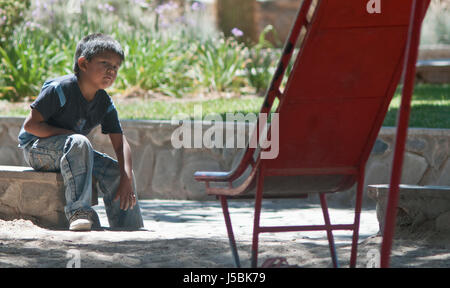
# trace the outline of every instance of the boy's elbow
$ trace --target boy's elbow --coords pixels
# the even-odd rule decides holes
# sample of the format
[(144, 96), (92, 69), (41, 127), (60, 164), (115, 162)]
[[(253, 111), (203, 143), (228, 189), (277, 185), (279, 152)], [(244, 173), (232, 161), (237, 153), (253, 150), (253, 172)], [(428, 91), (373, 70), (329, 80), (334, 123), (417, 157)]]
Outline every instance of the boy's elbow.
[(24, 122), (24, 130), (29, 133), (33, 134), (33, 132), (39, 124), (42, 120), (43, 122), (43, 118), (39, 112), (34, 109), (32, 109), (32, 111), (30, 113), (26, 118)]
[(28, 120), (31, 120), (27, 118), (24, 123), (24, 130), (29, 133), (31, 132), (33, 125), (31, 121)]
[(34, 133), (36, 129), (36, 125), (37, 123), (30, 117), (26, 119), (24, 123), (24, 130), (29, 133), (34, 134), (33, 131)]

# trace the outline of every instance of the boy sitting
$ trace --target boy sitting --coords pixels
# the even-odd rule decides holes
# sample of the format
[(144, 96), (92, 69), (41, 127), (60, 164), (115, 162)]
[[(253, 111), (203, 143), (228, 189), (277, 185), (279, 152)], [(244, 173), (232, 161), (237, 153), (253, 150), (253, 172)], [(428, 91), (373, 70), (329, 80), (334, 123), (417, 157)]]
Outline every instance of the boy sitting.
[[(143, 227), (143, 222), (136, 196), (133, 178), (131, 152), (129, 144), (123, 134), (116, 109), (110, 97), (104, 89), (110, 87), (115, 81), (119, 68), (124, 60), (124, 53), (119, 43), (107, 35), (99, 34), (91, 34), (82, 39), (77, 45), (74, 62), (74, 74), (59, 77), (45, 82), (38, 97), (31, 105), (31, 112), (25, 120), (19, 135), (19, 147), (23, 148), (24, 157), (27, 163), (37, 171), (60, 171), (64, 180), (66, 204), (64, 210), (72, 231), (85, 231), (91, 229), (98, 216), (91, 207), (92, 189), (92, 175), (96, 178), (100, 188), (104, 194), (104, 203), (109, 223), (112, 228), (120, 228), (137, 229)], [(86, 135), (100, 123), (103, 134), (108, 134), (117, 157), (117, 161), (105, 154), (95, 151)]]

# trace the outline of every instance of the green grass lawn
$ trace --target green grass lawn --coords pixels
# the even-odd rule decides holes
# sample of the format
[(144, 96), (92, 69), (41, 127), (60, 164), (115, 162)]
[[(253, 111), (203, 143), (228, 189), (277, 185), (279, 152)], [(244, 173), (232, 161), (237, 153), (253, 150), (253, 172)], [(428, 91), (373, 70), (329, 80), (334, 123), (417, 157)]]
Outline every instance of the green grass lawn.
[[(263, 99), (262, 97), (244, 97), (239, 98), (219, 99), (199, 101), (173, 101), (155, 100), (151, 101), (139, 100), (127, 101), (119, 100), (115, 101), (121, 119), (171, 120), (174, 115), (185, 114), (192, 118), (199, 115), (194, 113), (202, 113), (203, 116), (209, 114), (216, 113), (220, 115), (225, 119), (226, 113), (256, 113), (260, 110)], [(439, 128), (450, 128), (450, 84), (440, 85), (418, 84), (415, 89), (413, 97), (410, 123), (410, 127)], [(5, 101), (0, 101), (0, 116), (24, 116), (28, 114), (27, 110), (29, 106), (27, 103), (11, 104), (6, 104)], [(396, 117), (400, 103), (401, 89), (399, 88), (396, 93), (392, 102), (385, 120), (383, 126), (396, 126)], [(195, 107), (201, 107), (201, 111), (193, 109)]]
[[(420, 84), (415, 87), (412, 103), (409, 126), (412, 127), (437, 128), (450, 128), (450, 84), (440, 85)], [(396, 118), (401, 101), (401, 90), (398, 88), (382, 126), (396, 126)]]
[(140, 101), (134, 104), (129, 104), (121, 105), (120, 103), (116, 105), (118, 111), (122, 119), (126, 118), (131, 119), (147, 119), (170, 120), (173, 115), (177, 115), (184, 114), (188, 116), (192, 119), (197, 117), (201, 111), (202, 116), (210, 114), (218, 114), (223, 118), (225, 118), (226, 113), (257, 113), (261, 108), (263, 97), (245, 97), (227, 99), (223, 98), (210, 100), (178, 102), (152, 101)]

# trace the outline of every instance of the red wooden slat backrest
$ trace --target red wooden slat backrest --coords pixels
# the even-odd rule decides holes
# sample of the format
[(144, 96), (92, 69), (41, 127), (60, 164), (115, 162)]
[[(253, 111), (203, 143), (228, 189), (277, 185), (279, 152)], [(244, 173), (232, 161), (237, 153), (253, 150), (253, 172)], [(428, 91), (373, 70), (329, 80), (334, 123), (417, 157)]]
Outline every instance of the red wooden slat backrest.
[[(389, 104), (400, 79), (411, 11), (412, 0), (381, 0), (381, 13), (370, 14), (367, 9), (368, 0), (320, 0), (298, 55), (277, 109), (279, 113), (279, 156), (274, 159), (262, 159), (262, 163), (268, 173), (283, 175), (294, 174), (316, 175), (318, 171), (346, 169), (359, 170), (366, 162), (384, 118)], [(288, 171), (303, 171), (297, 174)]]

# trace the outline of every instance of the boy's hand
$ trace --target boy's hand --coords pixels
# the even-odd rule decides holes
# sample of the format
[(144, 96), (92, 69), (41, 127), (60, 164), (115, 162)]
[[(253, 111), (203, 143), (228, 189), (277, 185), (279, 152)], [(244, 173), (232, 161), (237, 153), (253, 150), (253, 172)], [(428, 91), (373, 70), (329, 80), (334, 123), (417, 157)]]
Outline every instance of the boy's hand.
[(121, 178), (119, 186), (115, 198), (114, 196), (114, 201), (116, 201), (120, 199), (120, 209), (127, 211), (129, 208), (133, 209), (133, 208), (136, 204), (136, 198), (134, 194), (131, 181)]

